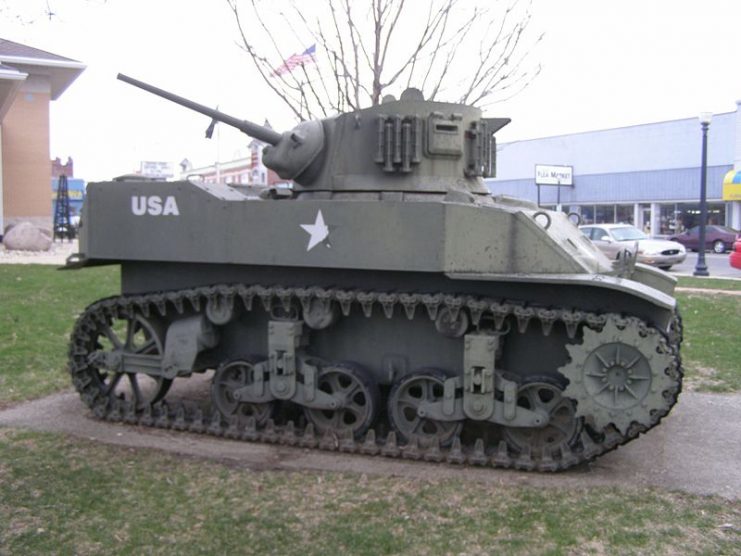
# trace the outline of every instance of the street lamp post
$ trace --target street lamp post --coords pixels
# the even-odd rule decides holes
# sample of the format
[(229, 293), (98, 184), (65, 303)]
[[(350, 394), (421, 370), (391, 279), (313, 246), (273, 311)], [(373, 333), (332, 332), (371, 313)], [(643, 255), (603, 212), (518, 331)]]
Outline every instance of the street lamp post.
[(702, 148), (701, 171), (700, 213), (699, 233), (698, 244), (698, 256), (697, 261), (693, 275), (698, 276), (710, 276), (705, 261), (705, 246), (707, 215), (706, 190), (707, 162), (707, 138), (708, 130), (712, 117), (712, 113), (708, 112), (702, 112), (699, 117), (702, 131)]

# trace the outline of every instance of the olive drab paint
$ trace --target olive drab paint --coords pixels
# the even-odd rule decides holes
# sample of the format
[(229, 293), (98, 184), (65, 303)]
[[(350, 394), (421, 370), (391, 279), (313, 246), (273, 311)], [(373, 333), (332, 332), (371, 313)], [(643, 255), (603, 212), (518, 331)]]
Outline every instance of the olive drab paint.
[[(373, 107), (301, 124), (284, 133), (241, 120), (125, 76), (120, 79), (234, 127), (267, 144), (262, 161), (292, 185), (277, 189), (189, 181), (160, 182), (132, 176), (87, 186), (78, 253), (68, 260), (68, 269), (101, 264), (120, 264), (122, 295), (93, 303), (79, 318), (71, 336), (70, 367), (73, 383), (95, 415), (106, 419), (324, 449), (544, 471), (564, 469), (599, 456), (658, 424), (676, 402), (682, 379), (680, 351), (682, 326), (673, 294), (676, 280), (662, 271), (638, 264), (629, 253), (609, 261), (564, 213), (542, 210), (532, 203), (489, 193), (482, 180), (496, 171), (496, 132), (510, 119), (483, 117), (478, 107), (427, 100), (414, 88)], [(170, 383), (210, 371), (210, 395), (185, 388), (169, 394)]]

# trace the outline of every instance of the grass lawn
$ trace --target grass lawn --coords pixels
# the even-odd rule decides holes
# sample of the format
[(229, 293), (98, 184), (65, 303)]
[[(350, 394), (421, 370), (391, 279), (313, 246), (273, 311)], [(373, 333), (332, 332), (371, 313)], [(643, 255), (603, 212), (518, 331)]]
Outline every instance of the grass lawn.
[(16, 554), (234, 554), (493, 554), (737, 554), (741, 541), (741, 502), (634, 487), (569, 489), (505, 486), (453, 480), (431, 480), (328, 473), (253, 471), (223, 464), (184, 458), (153, 451), (118, 448), (53, 435), (0, 429), (0, 552)]
[(741, 329), (741, 296), (682, 293), (677, 294), (680, 310), (683, 317), (685, 340), (681, 347), (687, 382), (692, 388), (703, 391), (720, 392), (741, 392), (741, 340), (737, 334)]
[(702, 278), (679, 276), (677, 287), (679, 287), (713, 289), (726, 290), (741, 291), (741, 279), (724, 279)]
[[(571, 489), (507, 486), (450, 480), (430, 480), (329, 473), (257, 472), (218, 462), (197, 460), (154, 451), (118, 448), (60, 436), (0, 428), (0, 554), (141, 554), (421, 554), (738, 554), (741, 543), (741, 502), (636, 487)], [(0, 265), (0, 405), (40, 396), (70, 385), (65, 369), (68, 337), (77, 314), (90, 302), (120, 291), (117, 266), (66, 272), (39, 265)], [(741, 329), (741, 297), (683, 293), (678, 295), (684, 317), (686, 336), (683, 353), (690, 381), (697, 389), (741, 392), (741, 357), (736, 332)]]
[(66, 372), (67, 348), (70, 332), (79, 313), (89, 304), (97, 299), (115, 294), (121, 291), (118, 266), (85, 269), (77, 271), (57, 271), (55, 266), (39, 265), (3, 265), (0, 269), (0, 407), (11, 402), (38, 397), (70, 385), (69, 376)]

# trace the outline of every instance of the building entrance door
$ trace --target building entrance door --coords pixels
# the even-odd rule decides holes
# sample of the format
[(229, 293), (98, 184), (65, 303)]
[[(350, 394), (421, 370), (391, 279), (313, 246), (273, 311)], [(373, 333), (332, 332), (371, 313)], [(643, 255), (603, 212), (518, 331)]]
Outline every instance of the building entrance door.
[(650, 230), (651, 216), (651, 210), (650, 206), (641, 205), (641, 212), (642, 230), (650, 235), (653, 232)]

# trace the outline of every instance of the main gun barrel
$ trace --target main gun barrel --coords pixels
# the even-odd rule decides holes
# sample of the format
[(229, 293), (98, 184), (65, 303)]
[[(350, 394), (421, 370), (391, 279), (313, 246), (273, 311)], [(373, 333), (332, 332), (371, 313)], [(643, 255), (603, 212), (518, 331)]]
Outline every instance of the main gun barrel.
[(210, 117), (215, 120), (236, 128), (249, 136), (272, 145), (276, 145), (281, 140), (281, 134), (271, 129), (246, 120), (242, 120), (228, 115), (219, 111), (197, 103), (123, 74), (119, 73), (117, 77), (120, 80), (185, 107)]

